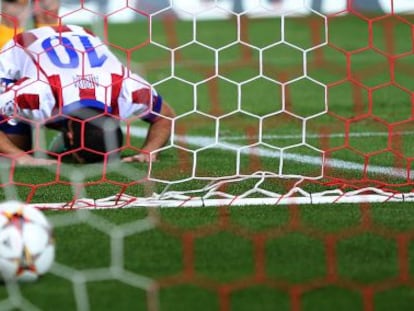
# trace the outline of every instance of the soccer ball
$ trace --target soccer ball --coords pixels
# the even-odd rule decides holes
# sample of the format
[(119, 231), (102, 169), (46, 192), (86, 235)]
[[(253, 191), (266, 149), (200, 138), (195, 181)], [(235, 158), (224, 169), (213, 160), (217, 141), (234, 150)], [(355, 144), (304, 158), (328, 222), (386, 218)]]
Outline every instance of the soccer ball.
[(18, 281), (29, 282), (37, 280), (40, 276), (48, 271), (54, 261), (55, 253), (55, 246), (52, 231), (52, 227), (43, 213), (38, 209), (32, 206), (16, 201), (0, 202), (0, 277), (5, 281)]

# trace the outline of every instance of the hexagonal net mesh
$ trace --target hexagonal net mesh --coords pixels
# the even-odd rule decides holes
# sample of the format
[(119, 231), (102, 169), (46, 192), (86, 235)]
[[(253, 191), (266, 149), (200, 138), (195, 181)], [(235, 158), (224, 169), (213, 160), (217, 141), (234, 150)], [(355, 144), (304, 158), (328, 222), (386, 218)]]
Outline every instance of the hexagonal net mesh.
[[(38, 206), (55, 208), (100, 208), (138, 206), (188, 206), (356, 202), (411, 201), (412, 175), (412, 67), (410, 63), (412, 52), (411, 20), (391, 1), (375, 14), (363, 12), (351, 1), (321, 6), (305, 1), (188, 1), (144, 2), (63, 1), (59, 16), (59, 24), (84, 24), (98, 34), (109, 48), (127, 67), (141, 76), (174, 108), (176, 115), (171, 121), (171, 134), (167, 143), (153, 152), (159, 153), (159, 160), (151, 163), (115, 163), (106, 157), (102, 163), (90, 165), (77, 165), (46, 147), (54, 134), (29, 116), (13, 115), (15, 119), (29, 123), (33, 129), (33, 144), (25, 154), (58, 156), (58, 164), (45, 167), (20, 167), (16, 158), (6, 156), (1, 175), (5, 198), (18, 197)], [(138, 117), (128, 118), (117, 116), (122, 124), (125, 142), (119, 150), (124, 157), (140, 153), (149, 128)], [(101, 60), (83, 43), (85, 59)], [(45, 54), (53, 56), (58, 45), (49, 47)], [(48, 116), (47, 122), (65, 114), (61, 111), (56, 115)], [(97, 78), (84, 79), (86, 84), (98, 83)], [(78, 84), (75, 80), (68, 85), (61, 85), (62, 90)], [(158, 111), (152, 111), (159, 118), (169, 119)]]
[[(56, 34), (34, 58), (48, 60), (63, 67), (81, 68), (62, 85), (63, 74), (45, 82), (42, 77), (40, 60), (35, 70), (39, 78), (21, 82), (40, 96), (43, 89), (53, 85), (53, 97), (66, 90), (83, 89), (83, 96), (98, 96), (92, 90), (104, 80), (105, 74), (85, 73), (87, 65), (105, 63), (103, 44), (129, 69), (145, 79), (145, 85), (169, 103), (176, 115), (172, 117), (151, 106), (151, 118), (170, 121), (171, 132), (165, 145), (154, 150), (158, 157), (154, 162), (124, 162), (119, 159), (149, 153), (144, 148), (151, 123), (143, 122), (141, 113), (123, 116), (116, 110), (103, 109), (99, 116), (112, 116), (119, 122), (124, 136), (122, 145), (107, 153), (85, 147), (87, 138), (82, 138), (77, 150), (65, 150), (56, 128), (44, 127), (45, 123), (67, 119), (78, 122), (85, 132), (87, 120), (69, 114), (61, 107), (42, 118), (43, 99), (19, 93), (19, 83), (11, 87), (25, 105), (10, 105), (6, 118), (0, 120), (0, 129), (5, 125), (9, 128), (23, 122), (31, 144), (22, 152), (0, 157), (0, 183), (2, 199), (19, 199), (47, 211), (56, 235), (56, 260), (47, 276), (34, 286), (6, 281), (0, 292), (0, 310), (158, 310), (258, 310), (280, 309), (307, 310), (345, 306), (349, 309), (412, 309), (413, 260), (414, 252), (411, 210), (406, 208), (382, 208), (369, 204), (356, 204), (311, 208), (299, 204), (387, 202), (413, 202), (412, 179), (414, 114), (413, 103), (413, 23), (409, 1), (382, 0), (378, 11), (372, 11), (375, 1), (224, 0), (61, 1)], [(79, 46), (62, 34), (75, 24), (83, 25), (103, 39), (94, 46), (86, 33), (77, 36)], [(101, 162), (79, 165), (73, 153), (85, 150), (103, 157)], [(19, 21), (2, 11), (2, 20), (14, 24), (13, 32), (18, 32)], [(28, 155), (39, 160), (34, 167), (23, 164)], [(105, 84), (104, 95), (116, 87), (118, 81)], [(58, 58), (59, 49), (76, 58)], [(37, 7), (41, 12), (55, 15), (43, 7)], [(105, 143), (111, 143), (113, 137), (104, 135)], [(152, 208), (157, 207), (199, 207), (215, 208)], [(234, 207), (237, 205), (256, 205), (252, 208)], [(286, 209), (275, 205), (290, 205)], [(109, 211), (89, 209), (117, 209)]]

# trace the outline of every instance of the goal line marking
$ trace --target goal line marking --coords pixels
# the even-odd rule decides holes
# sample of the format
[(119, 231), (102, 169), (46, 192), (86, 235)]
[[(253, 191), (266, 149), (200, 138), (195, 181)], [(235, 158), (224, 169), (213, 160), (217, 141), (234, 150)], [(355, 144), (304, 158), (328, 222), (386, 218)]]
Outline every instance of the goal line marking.
[[(323, 134), (325, 133), (317, 134), (306, 134), (305, 137), (314, 139), (321, 138), (335, 138), (354, 137), (358, 138), (359, 137), (388, 137), (390, 132), (364, 132), (362, 133), (350, 133), (346, 135), (342, 133), (337, 133)], [(300, 134), (287, 134), (285, 135), (263, 135), (261, 139), (299, 139), (304, 136)], [(248, 138), (257, 138), (257, 136), (221, 136), (221, 139), (237, 141), (238, 140), (242, 140)], [(393, 136), (398, 135), (413, 135), (414, 131), (400, 131), (393, 133)]]
[[(246, 147), (241, 145), (226, 143), (216, 143), (215, 139), (207, 136), (192, 136), (174, 135), (174, 141), (179, 142), (183, 142), (195, 146), (204, 147), (210, 145), (216, 149), (229, 150), (227, 149), (240, 150), (240, 154), (251, 154), (258, 155), (262, 157), (276, 158), (280, 158), (280, 152), (277, 150), (271, 151), (268, 149), (258, 149), (250, 148), (248, 151)], [(406, 179), (408, 173), (406, 169), (397, 168), (393, 167), (376, 165), (368, 165), (368, 172), (377, 174), (386, 175), (392, 177), (402, 178)], [(320, 157), (307, 155), (302, 155), (290, 152), (284, 151), (283, 154), (284, 159), (316, 166), (322, 166), (322, 152)], [(364, 165), (350, 161), (338, 159), (328, 159), (326, 164), (330, 167), (348, 170), (364, 171)], [(129, 133), (133, 136), (142, 138), (146, 136), (147, 129), (142, 127), (132, 126)], [(413, 176), (414, 170), (409, 171), (410, 176)]]

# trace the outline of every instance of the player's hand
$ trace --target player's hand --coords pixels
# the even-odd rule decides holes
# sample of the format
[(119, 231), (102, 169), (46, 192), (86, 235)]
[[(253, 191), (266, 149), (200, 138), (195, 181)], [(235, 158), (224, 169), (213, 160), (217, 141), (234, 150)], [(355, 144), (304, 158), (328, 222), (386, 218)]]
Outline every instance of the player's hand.
[(58, 162), (57, 160), (53, 159), (35, 158), (29, 155), (23, 155), (25, 156), (18, 157), (15, 159), (17, 164), (19, 165), (26, 166), (47, 166), (57, 164)]
[(142, 153), (127, 157), (126, 157), (122, 159), (122, 162), (129, 162), (127, 163), (135, 162), (146, 163), (153, 162), (157, 161), (157, 157), (155, 153), (153, 154), (145, 153)]

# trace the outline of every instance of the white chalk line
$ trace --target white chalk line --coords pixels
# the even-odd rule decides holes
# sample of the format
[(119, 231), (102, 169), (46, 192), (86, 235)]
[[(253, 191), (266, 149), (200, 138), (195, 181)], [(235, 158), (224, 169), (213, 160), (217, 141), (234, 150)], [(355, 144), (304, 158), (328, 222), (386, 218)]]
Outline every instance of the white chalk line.
[[(261, 157), (276, 158), (280, 158), (281, 153), (277, 150), (270, 150), (270, 148), (247, 148), (244, 146), (236, 144), (221, 142), (217, 142), (214, 138), (205, 136), (177, 135), (173, 135), (174, 143), (184, 143), (199, 147), (204, 147), (209, 146), (214, 149), (229, 150), (227, 149), (239, 150), (240, 154), (249, 155), (256, 155)], [(394, 167), (375, 165), (368, 165), (367, 171), (370, 173), (406, 179), (408, 173), (413, 176), (414, 171)], [(287, 150), (283, 151), (283, 159), (316, 166), (322, 167), (322, 163), (323, 159), (321, 150), (321, 156), (313, 156), (294, 153)], [(366, 167), (362, 164), (346, 160), (334, 159), (325, 159), (325, 167), (337, 168), (345, 170), (362, 172)], [(146, 136), (147, 130), (146, 128), (132, 126), (129, 130), (130, 135), (141, 138)], [(360, 136), (369, 136), (370, 133), (360, 133)], [(381, 133), (372, 133), (376, 135)], [(388, 136), (384, 134), (381, 136)]]
[[(309, 139), (330, 138), (343, 138), (347, 136), (350, 137), (357, 137), (355, 138), (362, 137), (387, 137), (391, 134), (388, 132), (365, 132), (363, 133), (348, 133), (348, 135), (341, 133), (323, 134), (325, 133), (317, 134), (310, 134), (306, 133), (305, 137)], [(288, 134), (284, 135), (263, 135), (261, 139), (301, 139), (303, 136), (300, 134)], [(258, 136), (221, 136), (221, 139), (234, 141), (241, 140), (250, 139), (254, 139)], [(399, 131), (392, 133), (393, 136), (400, 135), (398, 136), (409, 135), (413, 135), (414, 131)]]

